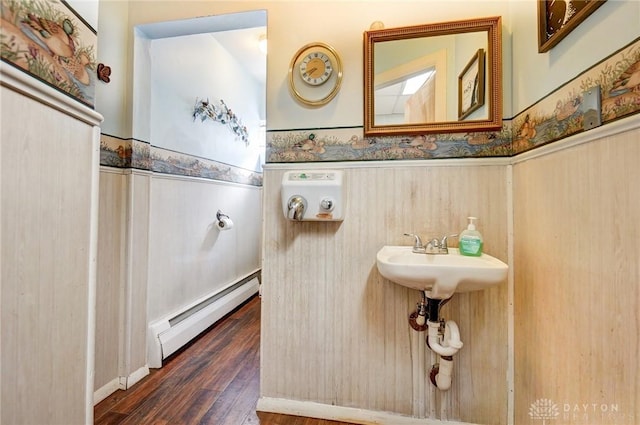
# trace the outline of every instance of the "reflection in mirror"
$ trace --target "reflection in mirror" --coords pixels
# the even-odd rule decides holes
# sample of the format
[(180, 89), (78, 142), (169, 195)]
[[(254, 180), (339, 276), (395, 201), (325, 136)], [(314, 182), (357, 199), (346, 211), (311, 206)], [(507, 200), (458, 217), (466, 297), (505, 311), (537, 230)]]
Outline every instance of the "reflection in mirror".
[[(481, 48), (487, 50), (487, 40), (486, 33), (477, 32), (463, 34), (378, 42), (374, 46), (374, 95), (375, 125), (396, 124), (413, 124), (449, 121), (458, 120), (458, 108), (457, 101), (458, 95), (457, 76), (455, 72), (457, 63), (468, 63), (471, 55)], [(486, 106), (483, 111), (473, 116), (478, 119), (487, 119), (488, 113)]]
[[(365, 135), (405, 134), (456, 131), (471, 131), (497, 129), (501, 127), (501, 44), (500, 17), (369, 31), (365, 33)], [(474, 95), (479, 93), (484, 96), (470, 99), (462, 93), (461, 81), (473, 83)], [(461, 102), (471, 102), (466, 106)]]

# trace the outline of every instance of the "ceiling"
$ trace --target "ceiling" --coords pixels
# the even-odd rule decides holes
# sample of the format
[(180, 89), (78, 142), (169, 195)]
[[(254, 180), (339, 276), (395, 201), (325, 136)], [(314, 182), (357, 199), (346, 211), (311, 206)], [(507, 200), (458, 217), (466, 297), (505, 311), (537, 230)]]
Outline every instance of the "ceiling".
[(266, 54), (261, 51), (258, 43), (261, 35), (266, 35), (266, 27), (251, 28), (210, 33), (241, 65), (245, 69), (252, 75), (262, 84), (266, 85)]
[(410, 95), (403, 95), (404, 85), (404, 81), (381, 89), (376, 89), (375, 94), (375, 108), (377, 115), (387, 115), (394, 114), (405, 115), (404, 106)]
[[(405, 104), (411, 97), (418, 87), (416, 87), (408, 94), (404, 94), (408, 81), (415, 75), (411, 75), (408, 79), (401, 80), (395, 83), (382, 88), (375, 89), (375, 107), (376, 115), (405, 115)], [(430, 79), (435, 72), (432, 74), (428, 74)]]
[(243, 12), (194, 18), (189, 19), (137, 25), (136, 29), (142, 32), (148, 39), (156, 39), (199, 34), (210, 34), (252, 75), (262, 84), (266, 84), (266, 55), (259, 50), (258, 45), (260, 35), (266, 35), (266, 10)]

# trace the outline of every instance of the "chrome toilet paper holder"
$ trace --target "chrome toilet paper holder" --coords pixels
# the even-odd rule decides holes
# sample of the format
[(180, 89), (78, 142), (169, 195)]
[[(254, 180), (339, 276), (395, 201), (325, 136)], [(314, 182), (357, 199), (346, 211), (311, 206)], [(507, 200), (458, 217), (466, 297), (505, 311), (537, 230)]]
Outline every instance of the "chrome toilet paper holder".
[(229, 219), (230, 217), (226, 214), (225, 214), (220, 210), (218, 210), (216, 214), (217, 221), (222, 221), (222, 218), (226, 218)]
[(232, 228), (233, 228), (233, 222), (229, 216), (221, 211), (222, 210), (218, 210), (216, 214), (217, 221), (216, 226), (221, 230), (228, 230)]

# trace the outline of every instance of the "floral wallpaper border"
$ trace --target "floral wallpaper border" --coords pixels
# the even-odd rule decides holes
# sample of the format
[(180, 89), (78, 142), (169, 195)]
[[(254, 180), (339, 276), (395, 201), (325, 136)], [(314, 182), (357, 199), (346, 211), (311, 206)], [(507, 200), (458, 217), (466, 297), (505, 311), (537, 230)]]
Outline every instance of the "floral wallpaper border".
[(597, 64), (518, 115), (513, 121), (513, 136), (512, 149), (514, 155), (567, 137), (574, 134), (584, 131), (583, 93), (594, 86), (600, 86), (601, 104), (601, 125), (640, 112), (640, 39), (636, 39), (634, 42), (614, 53), (606, 59)]
[(266, 163), (341, 161), (439, 159), (450, 158), (496, 157), (512, 156), (583, 131), (582, 92), (597, 85), (601, 86), (602, 124), (640, 112), (640, 38), (608, 57), (519, 114), (512, 120), (505, 120), (502, 129), (496, 132), (462, 133), (364, 138), (362, 127), (271, 131), (267, 132)]
[(505, 121), (502, 130), (495, 132), (430, 134), (411, 136), (397, 136), (364, 138), (362, 127), (344, 129), (329, 129), (282, 131), (267, 132), (266, 154), (267, 163), (331, 161), (402, 160), (479, 157), (511, 156), (511, 133), (509, 123)]
[(152, 171), (157, 173), (196, 177), (262, 187), (263, 178), (262, 173), (249, 170), (216, 161), (177, 152), (153, 146), (148, 143), (132, 139), (123, 139), (102, 134), (100, 144), (100, 165), (121, 168), (131, 168)]

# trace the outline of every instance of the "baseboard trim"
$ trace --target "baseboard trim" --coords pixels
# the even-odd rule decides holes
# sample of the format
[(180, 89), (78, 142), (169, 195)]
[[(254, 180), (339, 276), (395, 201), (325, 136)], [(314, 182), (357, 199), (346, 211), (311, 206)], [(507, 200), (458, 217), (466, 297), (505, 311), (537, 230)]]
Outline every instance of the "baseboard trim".
[(94, 406), (96, 405), (121, 388), (120, 387), (120, 378), (118, 377), (112, 380), (100, 388), (94, 391), (93, 402)]
[(145, 365), (126, 377), (117, 377), (112, 380), (100, 388), (94, 391), (93, 398), (93, 402), (94, 406), (99, 403), (118, 390), (126, 390), (150, 374), (149, 367)]
[(121, 388), (126, 390), (130, 388), (149, 374), (150, 372), (148, 365), (145, 365), (132, 373), (127, 377), (121, 377)]
[(454, 421), (445, 421), (434, 419), (412, 417), (390, 412), (385, 412), (323, 404), (319, 403), (267, 397), (261, 397), (258, 401), (257, 406), (257, 410), (263, 412), (309, 417), (320, 419), (338, 421), (364, 425), (474, 425), (469, 423)]

